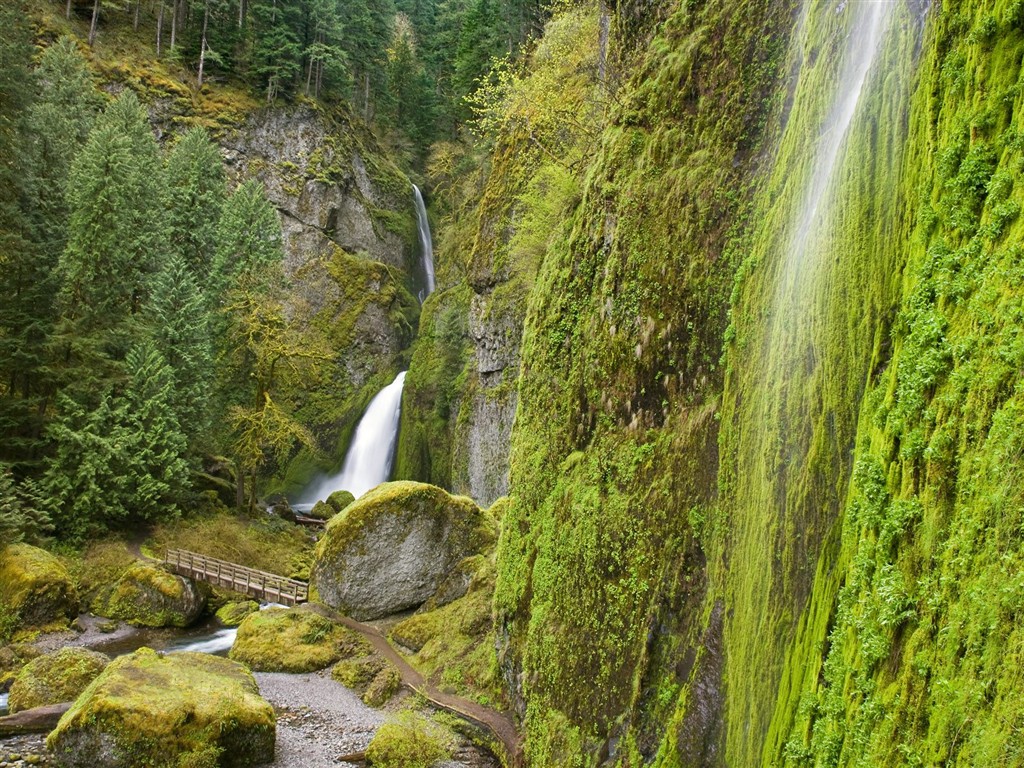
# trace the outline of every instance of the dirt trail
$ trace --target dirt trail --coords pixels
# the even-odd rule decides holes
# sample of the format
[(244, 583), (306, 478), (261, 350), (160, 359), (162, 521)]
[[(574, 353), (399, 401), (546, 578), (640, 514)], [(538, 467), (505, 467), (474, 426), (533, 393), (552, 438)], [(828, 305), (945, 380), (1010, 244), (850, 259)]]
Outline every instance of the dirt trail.
[(509, 716), (464, 698), (444, 693), (432, 685), (401, 656), (378, 629), (335, 612), (336, 619), (368, 640), (376, 650), (398, 669), (403, 684), (435, 705), (486, 729), (501, 743), (505, 751), (505, 762), (511, 768), (522, 766), (522, 749), (521, 740), (512, 720)]

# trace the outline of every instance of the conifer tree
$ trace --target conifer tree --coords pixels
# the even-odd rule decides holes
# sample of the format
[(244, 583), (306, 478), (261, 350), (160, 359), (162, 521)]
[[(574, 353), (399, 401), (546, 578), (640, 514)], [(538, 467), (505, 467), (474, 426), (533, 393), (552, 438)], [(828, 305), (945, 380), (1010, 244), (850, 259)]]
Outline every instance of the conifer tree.
[(132, 374), (123, 393), (109, 392), (101, 396), (96, 407), (86, 408), (67, 395), (58, 395), (58, 413), (48, 431), (55, 447), (41, 485), (59, 511), (55, 521), (59, 533), (66, 538), (80, 538), (112, 528), (174, 515), (179, 502), (188, 491), (189, 469), (185, 459), (186, 443), (171, 406), (172, 372), (152, 345), (144, 344), (131, 349), (126, 362)]
[(342, 41), (342, 25), (337, 0), (309, 0), (308, 6), (309, 22), (311, 33), (305, 51), (305, 57), (307, 61), (307, 72), (305, 90), (307, 96), (319, 97), (325, 86), (340, 85), (347, 77), (347, 56), (341, 45)]
[(161, 169), (156, 143), (143, 110), (134, 95), (127, 91), (106, 109), (71, 168), (68, 191), (70, 214), (68, 244), (57, 267), (63, 284), (58, 298), (62, 315), (54, 348), (59, 364), (70, 369), (64, 379), (80, 390), (102, 391), (96, 381), (115, 377), (136, 333), (136, 316), (141, 311), (150, 279), (164, 244), (164, 217), (160, 215)]
[(148, 312), (148, 323), (155, 348), (169, 365), (173, 378), (170, 400), (176, 418), (191, 450), (197, 451), (208, 445), (210, 425), (213, 372), (213, 358), (208, 309), (195, 279), (181, 257), (173, 256), (156, 277)]
[(40, 254), (36, 246), (37, 235), (29, 214), (33, 191), (29, 147), (26, 143), (29, 111), (33, 101), (34, 81), (28, 66), (32, 50), (24, 9), (19, 2), (0, 6), (0, 167), (0, 431), (5, 437), (0, 448), (0, 457), (23, 462), (37, 450), (38, 420), (38, 385), (36, 373), (40, 362), (34, 344), (37, 336), (44, 331), (31, 309), (31, 295), (39, 275), (37, 265)]
[(7, 543), (15, 543), (26, 540), (37, 545), (53, 528), (51, 520), (51, 506), (34, 480), (28, 479), (18, 482), (9, 466), (0, 465), (0, 541)]
[(277, 212), (267, 199), (263, 185), (253, 179), (241, 184), (225, 203), (218, 231), (218, 243), (215, 258), (215, 267), (211, 282), (222, 294), (241, 272), (280, 262), (284, 259), (281, 227)]
[(202, 128), (192, 128), (176, 143), (169, 153), (166, 166), (166, 206), (171, 252), (180, 256), (199, 282), (203, 283), (209, 275), (216, 248), (219, 222), (226, 195), (226, 191), (223, 163), (217, 147)]
[(253, 0), (250, 9), (254, 39), (251, 56), (252, 71), (265, 89), (268, 104), (273, 102), (282, 91), (289, 88), (301, 69), (302, 44), (298, 29), (299, 20), (296, 5), (282, 0)]

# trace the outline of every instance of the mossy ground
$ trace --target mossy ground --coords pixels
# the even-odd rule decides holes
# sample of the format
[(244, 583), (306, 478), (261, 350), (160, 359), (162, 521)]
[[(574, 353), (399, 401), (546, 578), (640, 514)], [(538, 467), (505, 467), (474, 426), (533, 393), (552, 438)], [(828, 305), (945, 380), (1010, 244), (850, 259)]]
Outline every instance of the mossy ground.
[(224, 512), (163, 523), (156, 527), (145, 545), (145, 550), (159, 559), (167, 549), (178, 548), (193, 551), (249, 567), (292, 578), (308, 579), (308, 571), (313, 545), (304, 530), (278, 518), (262, 515), (253, 518)]
[(366, 655), (371, 650), (367, 642), (353, 632), (316, 613), (312, 606), (292, 609), (271, 608), (251, 614), (242, 621), (234, 644), (229, 654), (231, 659), (241, 661), (256, 671), (288, 672), (297, 673), (324, 669), (340, 659)]

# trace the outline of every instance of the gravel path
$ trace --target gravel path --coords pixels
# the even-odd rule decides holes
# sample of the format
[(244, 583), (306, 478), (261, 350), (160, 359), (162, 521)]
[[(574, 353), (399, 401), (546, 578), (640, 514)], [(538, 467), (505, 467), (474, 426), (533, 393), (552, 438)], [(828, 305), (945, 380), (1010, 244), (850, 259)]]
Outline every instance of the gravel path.
[(338, 762), (338, 756), (364, 750), (378, 727), (385, 721), (384, 713), (366, 706), (356, 694), (330, 678), (327, 672), (305, 674), (255, 673), (261, 694), (274, 706), (278, 716), (276, 760), (268, 766), (276, 768), (334, 768), (350, 764)]

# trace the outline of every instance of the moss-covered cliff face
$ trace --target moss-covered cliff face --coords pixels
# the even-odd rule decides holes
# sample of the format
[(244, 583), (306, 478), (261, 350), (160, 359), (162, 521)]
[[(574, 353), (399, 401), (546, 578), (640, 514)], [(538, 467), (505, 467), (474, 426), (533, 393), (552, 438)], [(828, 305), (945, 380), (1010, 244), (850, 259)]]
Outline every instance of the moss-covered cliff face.
[[(993, 0), (942, 4), (806, 2), (680, 4), (657, 29), (645, 53), (632, 59), (568, 220), (552, 228), (528, 302), (512, 448), (511, 507), (503, 522), (496, 603), (506, 680), (518, 703), (531, 765), (1009, 765), (1021, 762), (1020, 653), (1020, 457), (1021, 275), (1018, 177), (1024, 163), (1019, 80), (1024, 49), (1024, 5)], [(851, 102), (856, 66), (869, 47), (871, 54)], [(622, 8), (612, 38), (636, 20)]]

